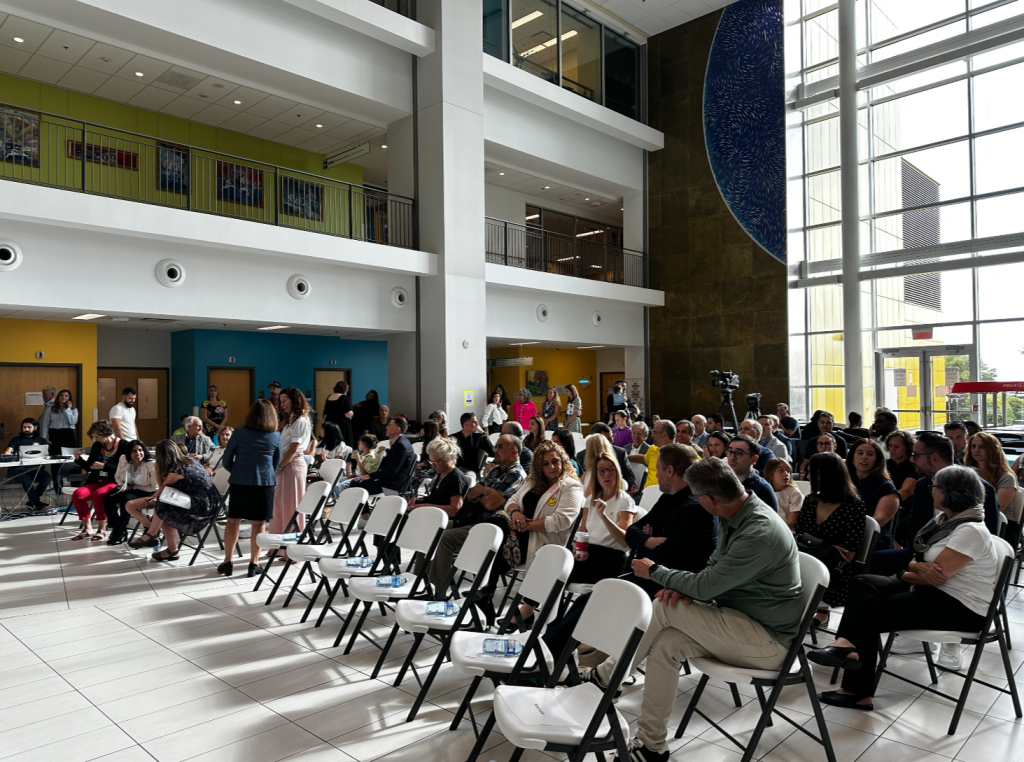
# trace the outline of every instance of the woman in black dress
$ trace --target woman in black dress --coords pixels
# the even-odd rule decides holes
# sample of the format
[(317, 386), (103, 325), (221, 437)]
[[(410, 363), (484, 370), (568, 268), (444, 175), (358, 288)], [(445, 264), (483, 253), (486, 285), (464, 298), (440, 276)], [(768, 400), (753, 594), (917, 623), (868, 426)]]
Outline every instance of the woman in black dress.
[(892, 549), (891, 525), (899, 507), (899, 495), (885, 467), (885, 457), (880, 445), (875, 441), (867, 439), (859, 439), (853, 444), (847, 457), (847, 464), (851, 479), (865, 505), (865, 513), (877, 521), (881, 530), (876, 546), (878, 550)]
[(378, 394), (374, 389), (368, 391), (364, 400), (354, 405), (353, 408), (355, 414), (354, 421), (354, 432), (357, 442), (359, 436), (365, 433), (374, 433), (370, 430), (370, 426), (373, 421), (379, 418), (379, 410), (380, 406)]
[(887, 435), (885, 442), (888, 453), (886, 468), (890, 479), (896, 488), (901, 500), (897, 523), (893, 530), (894, 541), (905, 547), (913, 539), (903, 537), (903, 529), (913, 510), (913, 496), (919, 476), (910, 458), (914, 444), (914, 437), (908, 431), (898, 430)]
[(805, 499), (793, 530), (798, 539), (805, 534), (821, 540), (836, 550), (830, 570), (830, 582), (816, 616), (817, 626), (823, 627), (827, 624), (830, 606), (844, 606), (855, 569), (851, 563), (862, 542), (865, 523), (865, 509), (842, 459), (833, 452), (812, 455), (809, 466), (811, 492)]
[(352, 419), (355, 415), (349, 395), (349, 385), (344, 381), (338, 381), (333, 388), (333, 393), (326, 398), (323, 409), (323, 419), (337, 424), (341, 432), (343, 441), (350, 447), (354, 449), (356, 445), (356, 439), (353, 435)]

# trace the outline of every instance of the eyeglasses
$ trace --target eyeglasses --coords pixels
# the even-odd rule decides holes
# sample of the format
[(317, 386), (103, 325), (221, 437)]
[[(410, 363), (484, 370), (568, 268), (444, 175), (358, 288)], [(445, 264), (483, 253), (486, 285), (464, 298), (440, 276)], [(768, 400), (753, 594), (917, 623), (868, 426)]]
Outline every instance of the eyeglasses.
[(818, 441), (817, 443), (818, 447), (835, 447), (836, 443), (830, 440), (828, 441)]
[(596, 473), (600, 476), (606, 476), (611, 475), (617, 473), (614, 468), (606, 468), (602, 469), (598, 469)]
[(728, 449), (727, 448), (726, 453), (728, 456), (739, 457), (752, 457), (746, 450)]

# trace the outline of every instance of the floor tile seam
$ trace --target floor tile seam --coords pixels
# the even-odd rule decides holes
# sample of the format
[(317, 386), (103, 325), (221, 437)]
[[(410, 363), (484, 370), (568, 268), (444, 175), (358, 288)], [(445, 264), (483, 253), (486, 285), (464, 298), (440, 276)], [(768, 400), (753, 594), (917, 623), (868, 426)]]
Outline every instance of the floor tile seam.
[[(330, 739), (324, 739), (326, 742), (344, 752), (344, 749), (335, 745), (334, 741), (363, 729), (381, 721), (404, 713), (408, 713), (409, 708), (405, 708), (379, 717), (373, 721), (364, 725), (349, 730)], [(428, 735), (421, 739), (409, 743), (395, 749), (390, 750), (387, 754), (392, 754), (428, 739), (443, 732), (450, 732), (447, 727), (442, 727), (437, 731)], [(418, 716), (423, 713), (426, 709), (431, 708), (438, 709), (449, 714), (453, 719), (455, 713), (442, 707), (424, 702), (419, 711)], [(373, 760), (382, 758), (384, 754), (364, 761), (365, 762), (373, 762)], [(450, 724), (451, 718), (446, 721)], [(403, 723), (404, 726), (410, 723)], [(491, 748), (499, 744), (494, 744)]]
[[(13, 759), (27, 754), (31, 755), (44, 749), (49, 746), (59, 744), (77, 737), (72, 735), (71, 737), (62, 739), (24, 750), (9, 757), (0, 757), (0, 759)], [(118, 753), (132, 747), (130, 743), (129, 745), (112, 751), (106, 751), (94, 757), (90, 757), (82, 762), (92, 762), (103, 758), (103, 757)], [(131, 739), (127, 733), (115, 723), (112, 725), (122, 732)], [(97, 728), (94, 728), (86, 733), (96, 732)], [(139, 745), (133, 739), (131, 744)]]
[[(210, 753), (219, 749), (223, 749), (235, 743), (249, 739), (261, 734), (273, 732), (280, 729), (284, 725), (279, 725), (272, 728), (260, 731), (255, 734), (241, 738), (237, 738), (223, 745), (212, 748), (182, 760), (180, 762), (187, 762)], [(269, 762), (281, 762), (297, 754), (301, 754), (321, 744), (315, 743), (299, 751), (292, 750), (286, 753), (282, 756), (276, 757)], [(312, 736), (322, 743), (322, 742), (316, 735)], [(299, 730), (305, 730), (300, 727)]]

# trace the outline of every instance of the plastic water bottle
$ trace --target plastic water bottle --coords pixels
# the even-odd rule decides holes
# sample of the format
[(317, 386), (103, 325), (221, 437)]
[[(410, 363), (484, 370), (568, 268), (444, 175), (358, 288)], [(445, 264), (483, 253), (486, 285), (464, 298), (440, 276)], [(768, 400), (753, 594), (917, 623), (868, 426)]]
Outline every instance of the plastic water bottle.
[(488, 638), (483, 640), (483, 651), (485, 655), (492, 656), (513, 657), (517, 656), (522, 650), (522, 644), (515, 640), (500, 638)]
[(368, 568), (372, 563), (372, 559), (365, 557), (349, 557), (345, 559), (345, 563), (346, 567)]
[(453, 617), (460, 611), (460, 607), (452, 601), (429, 601), (426, 605), (426, 615), (433, 617)]
[(407, 580), (404, 576), (396, 575), (384, 575), (376, 578), (376, 587), (395, 588), (401, 587), (406, 584)]
[(282, 542), (286, 543), (293, 542), (297, 542), (302, 534), (294, 532), (283, 534), (281, 537)]

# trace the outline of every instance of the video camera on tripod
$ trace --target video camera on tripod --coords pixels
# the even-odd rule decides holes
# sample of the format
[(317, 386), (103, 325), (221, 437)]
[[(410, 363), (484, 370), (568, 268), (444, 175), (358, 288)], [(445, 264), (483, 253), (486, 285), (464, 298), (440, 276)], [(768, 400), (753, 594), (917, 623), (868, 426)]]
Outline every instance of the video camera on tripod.
[(734, 432), (738, 432), (738, 421), (732, 399), (732, 393), (739, 388), (740, 379), (738, 375), (731, 371), (722, 371), (714, 370), (710, 373), (712, 380), (712, 386), (719, 388), (720, 392), (721, 402), (718, 413), (722, 413), (727, 408), (734, 426)]

